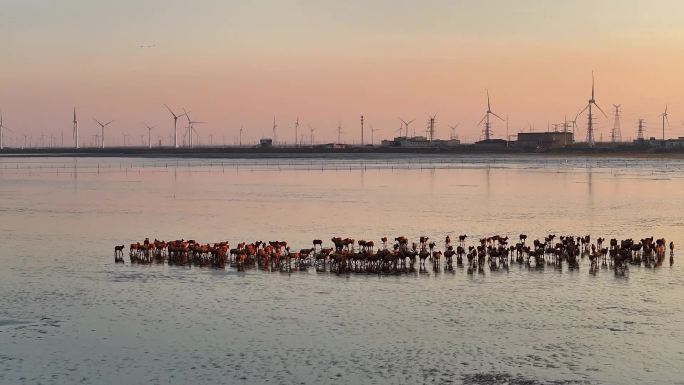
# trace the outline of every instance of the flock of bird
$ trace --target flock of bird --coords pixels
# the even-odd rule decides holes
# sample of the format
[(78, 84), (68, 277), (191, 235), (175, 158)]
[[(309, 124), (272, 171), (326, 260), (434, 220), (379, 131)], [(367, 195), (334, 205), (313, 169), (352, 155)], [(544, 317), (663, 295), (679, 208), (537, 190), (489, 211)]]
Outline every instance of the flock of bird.
[[(313, 240), (311, 248), (293, 250), (286, 241), (240, 243), (232, 249), (227, 241), (210, 244), (201, 244), (193, 240), (151, 241), (147, 237), (143, 242), (131, 243), (128, 250), (131, 264), (169, 263), (169, 265), (210, 267), (223, 269), (229, 266), (241, 271), (252, 268), (269, 271), (282, 271), (305, 270), (312, 266), (319, 272), (328, 271), (341, 274), (352, 273), (397, 274), (417, 271), (426, 271), (428, 265), (436, 272), (442, 269), (453, 271), (454, 267), (467, 269), (469, 274), (482, 273), (487, 269), (493, 270), (506, 269), (514, 263), (532, 268), (541, 268), (545, 266), (579, 268), (581, 260), (587, 257), (590, 262), (590, 271), (594, 272), (600, 267), (611, 267), (619, 274), (624, 274), (630, 265), (659, 266), (664, 260), (669, 245), (671, 265), (674, 257), (674, 242), (667, 244), (665, 239), (644, 238), (637, 241), (630, 239), (623, 240), (598, 238), (593, 243), (591, 236), (557, 236), (553, 234), (528, 242), (526, 234), (520, 234), (517, 241), (509, 243), (509, 238), (497, 235), (481, 239), (474, 245), (466, 246), (467, 235), (459, 235), (455, 243), (448, 235), (444, 240), (444, 251), (437, 250), (437, 243), (422, 235), (416, 243), (403, 236), (397, 237), (391, 243), (387, 237), (381, 238), (377, 249), (374, 241), (356, 240), (349, 238), (333, 237), (331, 247), (323, 247), (323, 241), (319, 239)], [(123, 264), (125, 245), (115, 246), (115, 262)]]

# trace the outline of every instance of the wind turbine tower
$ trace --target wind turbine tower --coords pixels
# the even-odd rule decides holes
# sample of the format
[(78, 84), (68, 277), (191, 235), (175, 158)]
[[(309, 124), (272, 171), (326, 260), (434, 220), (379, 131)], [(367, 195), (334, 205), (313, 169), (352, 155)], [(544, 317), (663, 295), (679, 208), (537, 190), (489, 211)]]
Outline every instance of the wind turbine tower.
[(505, 120), (491, 110), (490, 96), (487, 89), (487, 110), (484, 117), (482, 119), (478, 124), (479, 125), (485, 122), (485, 125), (483, 131), (484, 139), (488, 141), (491, 139), (491, 129), (490, 114), (496, 117), (502, 121)]
[(309, 125), (310, 131), (310, 143), (313, 148), (313, 134), (316, 129), (310, 126)]
[(364, 117), (362, 114), (360, 118), (361, 137), (361, 144), (363, 147), (364, 143)]
[(435, 125), (437, 113), (433, 115), (427, 115), (429, 116), (428, 127), (429, 140), (431, 143), (434, 139)]
[(593, 118), (592, 107), (595, 106), (607, 119), (607, 116), (603, 110), (599, 107), (595, 100), (595, 96), (594, 75), (592, 71), (592, 84), (591, 97), (588, 101), (587, 105), (578, 113), (575, 119), (576, 120), (584, 111), (588, 110), (587, 118), (588, 120), (586, 141), (589, 146), (593, 147), (595, 143), (594, 134)]
[(617, 105), (613, 104), (614, 109), (615, 107), (614, 123), (613, 128), (611, 132), (611, 141), (612, 143), (621, 142), (621, 138), (620, 117), (620, 112), (619, 108), (622, 106), (619, 104)]

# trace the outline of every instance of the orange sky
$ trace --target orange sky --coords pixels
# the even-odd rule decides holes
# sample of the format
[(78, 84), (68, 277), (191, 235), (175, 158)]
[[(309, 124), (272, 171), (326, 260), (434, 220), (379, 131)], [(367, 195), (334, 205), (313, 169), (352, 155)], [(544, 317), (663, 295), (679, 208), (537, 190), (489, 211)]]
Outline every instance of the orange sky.
[[(669, 104), (670, 120), (667, 136), (684, 135), (684, 76), (679, 68), (684, 61), (684, 30), (677, 16), (684, 14), (684, 3), (672, 1), (648, 2), (607, 0), (600, 2), (492, 1), (351, 1), (341, 4), (330, 1), (275, 2), (209, 1), (190, 6), (180, 1), (151, 1), (141, 5), (129, 0), (108, 4), (82, 4), (76, 0), (50, 4), (35, 0), (10, 0), (0, 20), (0, 42), (5, 50), (0, 78), (0, 107), (16, 143), (26, 135), (70, 135), (71, 107), (78, 107), (83, 141), (89, 142), (97, 131), (92, 118), (117, 121), (110, 127), (109, 144), (121, 143), (124, 131), (139, 144), (144, 122), (158, 125), (153, 134), (168, 139), (173, 123), (161, 104), (192, 110), (192, 118), (208, 122), (197, 127), (205, 144), (212, 133), (215, 143), (232, 143), (241, 125), (245, 127), (244, 142), (270, 135), (273, 115), (279, 120), (279, 140), (294, 141), (293, 121), (299, 116), (309, 142), (308, 127), (314, 127), (316, 142), (333, 141), (338, 121), (344, 126), (344, 142), (359, 141), (359, 114), (377, 130), (375, 139), (391, 137), (399, 126), (398, 116), (416, 120), (415, 131), (424, 131), (429, 113), (437, 113), (437, 137), (449, 137), (448, 125), (459, 123), (458, 135), (469, 141), (478, 140), (481, 128), (476, 126), (486, 108), (485, 88), (490, 88), (493, 111), (510, 118), (510, 133), (533, 126), (538, 132), (568, 116), (571, 120), (589, 98), (592, 69), (596, 74), (597, 102), (611, 117), (597, 119), (598, 136), (608, 140), (612, 117), (612, 104), (622, 104), (622, 137), (634, 137), (638, 117), (646, 118), (650, 135), (660, 134), (660, 112)], [(505, 123), (494, 125), (494, 137), (505, 137)], [(580, 118), (578, 138), (583, 138), (587, 119)]]

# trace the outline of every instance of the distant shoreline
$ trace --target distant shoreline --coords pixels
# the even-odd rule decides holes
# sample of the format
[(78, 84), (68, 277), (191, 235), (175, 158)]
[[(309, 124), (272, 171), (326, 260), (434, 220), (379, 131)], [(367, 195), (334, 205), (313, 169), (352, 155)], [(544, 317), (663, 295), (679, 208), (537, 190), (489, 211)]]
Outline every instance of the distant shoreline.
[(493, 155), (520, 156), (567, 157), (674, 159), (684, 159), (684, 151), (677, 151), (648, 148), (571, 148), (557, 149), (538, 152), (507, 149), (478, 148), (474, 146), (461, 146), (454, 148), (418, 148), (364, 147), (331, 148), (315, 147), (211, 147), (183, 148), (176, 149), (170, 148), (125, 147), (68, 149), (62, 148), (28, 149), (5, 149), (0, 151), (1, 158), (56, 157), (108, 157), (131, 158), (202, 158), (225, 159), (282, 158), (342, 158), (351, 157), (363, 159), (373, 159), (377, 157), (409, 155), (434, 156)]

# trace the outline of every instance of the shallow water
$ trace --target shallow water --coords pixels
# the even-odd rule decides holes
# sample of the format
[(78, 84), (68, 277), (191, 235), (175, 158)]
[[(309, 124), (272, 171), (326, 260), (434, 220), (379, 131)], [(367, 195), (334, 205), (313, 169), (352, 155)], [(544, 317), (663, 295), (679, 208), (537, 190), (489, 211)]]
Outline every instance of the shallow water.
[(683, 161), (525, 157), (412, 157), (404, 160), (391, 156), (372, 159), (189, 160), (150, 159), (0, 159), (0, 384), (236, 383), (331, 384), (462, 383), (466, 384), (605, 383), (684, 383), (684, 292), (680, 259), (655, 269), (631, 266), (627, 277), (617, 277), (608, 269), (591, 276), (586, 260), (578, 270), (532, 270), (514, 265), (509, 271), (470, 276), (463, 270), (395, 276), (343, 275), (313, 272), (273, 273), (160, 266), (114, 265), (113, 246), (150, 238), (242, 241), (285, 239), (295, 247), (308, 247), (312, 238), (328, 239), (336, 235), (378, 240), (382, 235), (416, 237), (426, 234), (441, 242), (445, 235), (468, 234), (472, 239), (491, 234), (543, 236), (549, 233), (638, 238), (653, 235), (683, 244), (684, 166)]

